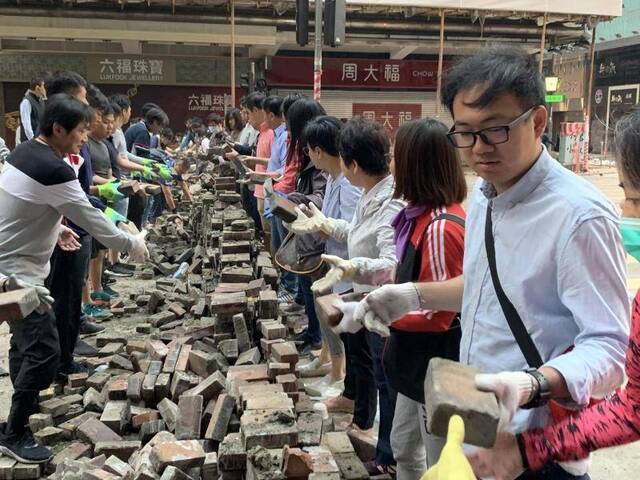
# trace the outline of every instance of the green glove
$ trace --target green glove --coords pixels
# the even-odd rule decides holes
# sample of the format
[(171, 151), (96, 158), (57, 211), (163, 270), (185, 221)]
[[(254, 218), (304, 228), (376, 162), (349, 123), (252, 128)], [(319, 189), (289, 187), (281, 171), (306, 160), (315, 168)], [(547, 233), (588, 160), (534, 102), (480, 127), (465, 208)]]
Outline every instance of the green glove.
[(146, 158), (142, 160), (142, 165), (146, 167), (153, 167), (157, 162), (154, 161), (150, 159), (146, 159)]
[(132, 172), (132, 178), (138, 180), (144, 180), (151, 181), (153, 177), (153, 172), (151, 168), (152, 167), (144, 166), (142, 171), (136, 171)]
[(101, 198), (107, 202), (112, 203), (119, 201), (125, 198), (125, 196), (118, 189), (121, 183), (117, 182), (109, 182), (109, 183), (98, 185), (98, 194)]
[(171, 181), (173, 178), (171, 172), (169, 168), (165, 166), (161, 166), (158, 170), (158, 173), (161, 178), (165, 181)]
[(127, 223), (128, 222), (127, 218), (122, 215), (113, 209), (109, 207), (107, 207), (104, 212), (105, 215), (110, 221), (116, 225), (121, 222)]

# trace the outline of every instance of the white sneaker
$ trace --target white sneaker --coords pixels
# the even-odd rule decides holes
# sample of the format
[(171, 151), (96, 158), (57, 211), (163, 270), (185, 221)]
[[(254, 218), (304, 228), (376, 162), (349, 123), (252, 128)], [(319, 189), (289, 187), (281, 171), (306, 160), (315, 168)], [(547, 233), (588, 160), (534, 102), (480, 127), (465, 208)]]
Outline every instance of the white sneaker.
[(311, 361), (299, 367), (298, 368), (299, 371), (309, 371), (316, 370), (324, 368), (328, 368), (331, 366), (331, 362), (329, 362), (322, 364), (320, 363), (320, 359), (321, 358), (317, 357)]
[(337, 396), (341, 394), (344, 389), (344, 379), (336, 382), (324, 383), (326, 377), (314, 384), (306, 385), (305, 388), (306, 393), (311, 397), (320, 398), (329, 398)]

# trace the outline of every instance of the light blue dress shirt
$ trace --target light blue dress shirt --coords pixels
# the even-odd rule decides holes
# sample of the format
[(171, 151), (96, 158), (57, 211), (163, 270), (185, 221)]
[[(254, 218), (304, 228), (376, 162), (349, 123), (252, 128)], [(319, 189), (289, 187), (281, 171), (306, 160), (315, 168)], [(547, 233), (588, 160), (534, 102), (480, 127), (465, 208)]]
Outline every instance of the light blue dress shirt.
[(272, 145), (271, 156), (267, 165), (266, 172), (277, 172), (282, 175), (287, 153), (287, 136), (286, 123), (283, 123), (274, 130), (274, 140)]
[[(351, 222), (358, 202), (362, 194), (362, 190), (352, 185), (345, 176), (341, 174), (335, 178), (328, 176), (322, 208), (322, 212), (327, 218), (340, 219)], [(330, 236), (326, 241), (325, 252), (330, 255), (334, 255), (344, 259), (349, 259), (347, 242), (337, 240)], [(333, 293), (344, 293), (352, 288), (352, 282), (342, 281), (333, 286)]]
[[(492, 201), (492, 216), (497, 268), (502, 287), (522, 318), (546, 365), (559, 371), (563, 376), (574, 401), (584, 406), (592, 396), (607, 395), (623, 383), (625, 354), (628, 343), (630, 307), (625, 278), (625, 255), (618, 228), (618, 216), (612, 204), (590, 183), (562, 167), (543, 149), (542, 154), (530, 170), (511, 188), (497, 196), (491, 184), (481, 181), (476, 183), (466, 221), (464, 264), (464, 286), (460, 361), (489, 373), (520, 370), (528, 367), (506, 321), (493, 287), (486, 254), (484, 236), (487, 202)], [(519, 410), (510, 426), (511, 431), (518, 432), (545, 425), (550, 419), (548, 406), (532, 410)], [(574, 344), (574, 350), (564, 354)]]

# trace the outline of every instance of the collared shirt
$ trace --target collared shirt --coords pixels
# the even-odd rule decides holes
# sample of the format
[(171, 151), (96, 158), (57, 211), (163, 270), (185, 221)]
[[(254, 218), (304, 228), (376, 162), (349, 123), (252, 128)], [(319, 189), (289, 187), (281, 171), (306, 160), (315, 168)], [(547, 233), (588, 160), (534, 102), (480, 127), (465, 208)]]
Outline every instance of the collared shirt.
[[(609, 393), (622, 383), (624, 376), (624, 359), (628, 341), (630, 308), (625, 279), (625, 257), (617, 224), (618, 217), (612, 204), (590, 183), (560, 166), (543, 147), (543, 152), (528, 172), (512, 187), (498, 196), (492, 185), (480, 180), (475, 186), (466, 222), (464, 262), (464, 287), (460, 360), (488, 373), (520, 370), (528, 367), (503, 314), (492, 283), (485, 249), (484, 234), (487, 203), (492, 202), (492, 217), (497, 269), (502, 287), (522, 318), (546, 366), (553, 367), (562, 374), (574, 401), (584, 406), (591, 397)], [(518, 432), (545, 425), (549, 422), (548, 406), (532, 410), (518, 410), (509, 430)], [(564, 354), (574, 344), (574, 350)]]
[(394, 228), (391, 224), (392, 219), (405, 205), (403, 201), (393, 198), (394, 188), (394, 181), (393, 176), (389, 175), (376, 184), (373, 188), (359, 198), (353, 218), (350, 223), (344, 220), (335, 221), (335, 228), (331, 235), (338, 241), (347, 241), (349, 258), (356, 267), (357, 272), (353, 284), (354, 292), (370, 292), (380, 285), (393, 282), (397, 263), (394, 239)]
[[(327, 181), (325, 193), (322, 206), (322, 213), (329, 218), (340, 219), (350, 222), (355, 212), (356, 206), (362, 194), (362, 190), (354, 186), (341, 174), (336, 178), (329, 176)], [(347, 243), (330, 237), (326, 242), (325, 250), (327, 254), (334, 255), (345, 259), (349, 258)], [(344, 293), (352, 288), (351, 282), (341, 281), (333, 287), (333, 293)]]
[[(270, 129), (266, 121), (260, 125), (260, 131), (257, 139), (256, 150), (256, 157), (261, 158), (270, 158), (274, 141), (274, 131)], [(255, 187), (254, 197), (262, 199), (264, 198), (264, 189), (262, 185), (256, 184)], [(266, 172), (266, 166), (258, 164), (254, 167), (256, 172)]]
[(274, 136), (270, 159), (266, 171), (269, 172), (277, 172), (282, 175), (288, 148), (287, 141), (287, 134), (286, 123), (283, 123), (273, 130)]
[(241, 132), (238, 141), (238, 143), (245, 146), (252, 147), (256, 144), (258, 133), (258, 131), (254, 128), (248, 123), (247, 123)]

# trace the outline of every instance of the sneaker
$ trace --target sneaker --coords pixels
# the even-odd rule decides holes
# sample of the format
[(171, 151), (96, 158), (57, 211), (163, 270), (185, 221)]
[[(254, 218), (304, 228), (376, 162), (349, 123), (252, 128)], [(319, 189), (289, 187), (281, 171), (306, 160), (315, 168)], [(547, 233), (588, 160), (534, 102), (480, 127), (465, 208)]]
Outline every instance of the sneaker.
[(128, 268), (124, 267), (122, 263), (117, 263), (110, 266), (105, 269), (105, 274), (109, 276), (116, 277), (129, 277), (133, 276), (133, 272)]
[(285, 289), (280, 289), (277, 295), (277, 299), (279, 303), (294, 303), (295, 298), (295, 294)]
[(91, 292), (90, 297), (92, 301), (95, 305), (104, 306), (108, 307), (110, 303), (112, 297), (108, 293), (103, 290), (99, 291), (95, 291)]
[(120, 295), (120, 294), (107, 285), (103, 285), (103, 291), (105, 292), (113, 298), (115, 297), (119, 297)]
[(102, 285), (110, 285), (115, 283), (116, 282), (115, 278), (110, 277), (103, 274), (102, 277)]
[(88, 316), (93, 318), (94, 320), (101, 321), (109, 319), (114, 315), (110, 314), (112, 313), (102, 309), (97, 305), (93, 304), (85, 304), (82, 309), (83, 313)]
[(92, 322), (85, 318), (84, 320), (81, 320), (79, 331), (79, 334), (85, 335), (89, 335), (98, 333), (104, 330), (105, 327), (96, 324)]
[(21, 435), (0, 435), (0, 453), (10, 457), (21, 463), (34, 464), (44, 463), (52, 458), (53, 452), (48, 448), (36, 441), (30, 429), (27, 428)]
[(330, 398), (339, 396), (344, 389), (344, 381), (340, 380), (336, 382), (333, 382), (330, 373), (316, 382), (305, 386), (305, 391), (309, 396), (314, 397)]
[(84, 340), (78, 339), (74, 350), (74, 354), (79, 356), (88, 357), (94, 357), (98, 355), (98, 349), (97, 349), (86, 342)]

